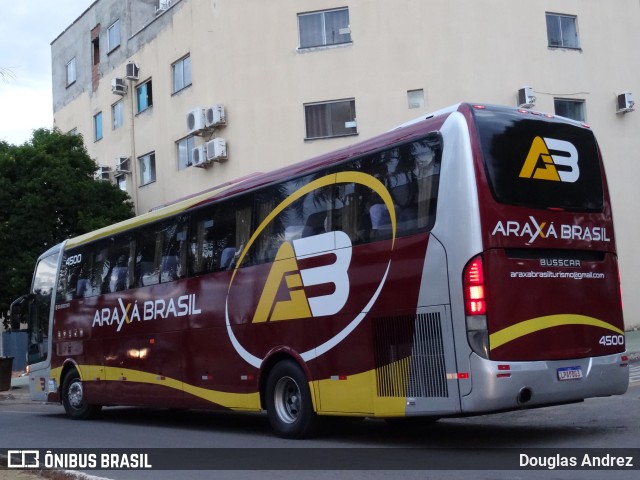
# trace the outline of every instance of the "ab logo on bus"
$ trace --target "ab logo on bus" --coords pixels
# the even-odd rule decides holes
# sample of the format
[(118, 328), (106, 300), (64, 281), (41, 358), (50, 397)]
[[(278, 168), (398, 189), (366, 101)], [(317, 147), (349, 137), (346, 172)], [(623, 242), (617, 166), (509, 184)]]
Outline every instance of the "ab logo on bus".
[[(253, 324), (281, 322), (295, 319), (328, 318), (340, 313), (347, 303), (352, 292), (348, 273), (353, 259), (353, 248), (351, 239), (348, 234), (339, 229), (306, 237), (283, 241), (278, 249), (258, 298), (251, 320)], [(391, 263), (390, 255), (396, 240), (396, 220), (393, 200), (385, 185), (371, 175), (352, 170), (324, 176), (305, 185), (290, 195), (275, 207), (255, 231), (240, 254), (230, 281), (225, 308), (227, 332), (234, 348), (245, 361), (258, 369), (263, 359), (248, 350), (237, 336), (231, 319), (234, 313), (234, 307), (241, 308), (239, 299), (246, 300), (243, 289), (244, 280), (241, 265), (244, 259), (259, 242), (261, 236), (270, 234), (269, 227), (288, 207), (308, 194), (331, 185), (357, 184), (374, 192), (382, 199), (391, 219), (391, 234), (390, 249), (379, 279), (375, 282), (377, 286), (366, 303), (343, 324), (339, 331), (329, 338), (318, 338), (317, 343), (300, 355), (303, 360), (308, 361), (320, 356), (344, 340), (362, 321), (380, 294), (387, 277)], [(314, 260), (318, 260), (316, 265), (309, 267), (301, 267), (300, 263)]]
[[(580, 175), (578, 163), (578, 154), (574, 145), (570, 142), (561, 140), (536, 136), (533, 141), (527, 157), (520, 173), (518, 177), (573, 183), (577, 181)], [(556, 151), (563, 154), (551, 154), (550, 151)], [(564, 167), (560, 171), (557, 166)]]

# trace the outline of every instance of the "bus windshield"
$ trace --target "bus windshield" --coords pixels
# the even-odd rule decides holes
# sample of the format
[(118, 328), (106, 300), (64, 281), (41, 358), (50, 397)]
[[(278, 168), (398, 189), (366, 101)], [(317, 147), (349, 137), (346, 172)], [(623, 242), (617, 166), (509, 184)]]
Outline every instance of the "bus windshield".
[(490, 187), (494, 197), (500, 203), (539, 209), (555, 208), (572, 211), (599, 212), (603, 207), (603, 190), (598, 148), (592, 131), (559, 119), (552, 119), (515, 110), (487, 107), (473, 110)]

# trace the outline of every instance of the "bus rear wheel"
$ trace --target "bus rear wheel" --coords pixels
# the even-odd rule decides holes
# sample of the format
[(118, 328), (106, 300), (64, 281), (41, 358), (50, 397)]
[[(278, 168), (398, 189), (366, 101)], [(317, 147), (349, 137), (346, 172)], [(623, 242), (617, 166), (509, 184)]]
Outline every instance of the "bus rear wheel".
[(277, 363), (268, 375), (266, 387), (266, 404), (268, 418), (273, 429), (280, 436), (286, 438), (305, 438), (311, 436), (315, 433), (318, 421), (317, 416), (313, 409), (312, 399), (307, 380), (301, 368), (293, 361), (288, 360)]
[(97, 405), (91, 405), (86, 402), (83, 385), (77, 370), (73, 369), (66, 374), (62, 383), (62, 388), (61, 392), (62, 402), (66, 413), (70, 418), (82, 420), (96, 417), (101, 410), (101, 406)]

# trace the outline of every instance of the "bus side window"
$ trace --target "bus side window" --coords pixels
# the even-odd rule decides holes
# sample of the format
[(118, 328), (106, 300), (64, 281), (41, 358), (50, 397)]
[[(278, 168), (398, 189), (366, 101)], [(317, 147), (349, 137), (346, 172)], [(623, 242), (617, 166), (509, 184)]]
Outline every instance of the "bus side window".
[(439, 180), (442, 156), (442, 141), (440, 135), (436, 134), (432, 134), (422, 142), (417, 142), (416, 151), (416, 167), (418, 180), (420, 187), (417, 199), (418, 219), (418, 228), (432, 228), (435, 221), (439, 184)]
[[(284, 236), (284, 231), (282, 219), (282, 215), (278, 215), (266, 224), (252, 247), (252, 258), (247, 260), (254, 264), (260, 264), (273, 261), (277, 252), (278, 247), (281, 243)], [(286, 198), (289, 193), (285, 185), (280, 184), (271, 187), (265, 188), (256, 192), (254, 206), (255, 218), (254, 231), (258, 228), (270, 213)]]
[(159, 268), (160, 260), (160, 233), (157, 226), (153, 225), (139, 231), (136, 240), (135, 273), (135, 286), (140, 287), (154, 285), (160, 282), (160, 272)]
[[(396, 235), (401, 236), (430, 229), (435, 221), (441, 154), (441, 137), (435, 132), (420, 140), (399, 146), (343, 164), (342, 169), (360, 171), (372, 176), (385, 186), (390, 195), (396, 220)], [(335, 229), (341, 229), (349, 235), (353, 244), (390, 238), (392, 234), (392, 223), (389, 207), (377, 193), (360, 184), (337, 185), (332, 220)]]
[(160, 283), (168, 282), (177, 280), (185, 277), (186, 271), (187, 241), (187, 233), (188, 225), (187, 218), (179, 217), (175, 221), (165, 224), (161, 230), (161, 250), (162, 250), (160, 262)]
[(132, 242), (128, 235), (117, 235), (106, 240), (100, 249), (99, 259), (102, 263), (100, 275), (102, 277), (101, 288), (101, 293), (112, 293), (122, 291), (131, 287), (130, 265), (131, 263)]
[[(332, 231), (332, 226), (330, 220), (330, 209), (333, 193), (333, 186), (317, 188), (294, 202), (283, 211), (282, 217), (284, 236), (284, 240), (291, 241), (300, 238), (304, 238), (322, 234)], [(289, 195), (302, 187), (315, 180), (318, 174), (303, 177), (285, 184)], [(323, 171), (322, 176), (326, 175)]]
[[(247, 245), (252, 233), (253, 201), (253, 195), (248, 195), (240, 199), (234, 200), (235, 205), (232, 211), (235, 211), (235, 239), (236, 257), (234, 260), (234, 265), (246, 245)], [(244, 261), (243, 266), (253, 263), (253, 252), (249, 252), (249, 256), (245, 257)]]
[(243, 210), (236, 212), (235, 200), (234, 203), (218, 205), (215, 210), (214, 225), (211, 236), (213, 244), (212, 249), (213, 258), (212, 267), (213, 271), (226, 270), (230, 270), (234, 268), (240, 252), (239, 248), (242, 244), (242, 240), (238, 241), (238, 220), (242, 221)]
[(351, 184), (341, 184), (336, 187), (331, 220), (332, 229), (344, 231), (350, 238), (353, 245), (369, 242), (371, 237), (372, 225), (369, 210), (372, 205), (382, 202), (376, 194), (375, 199), (372, 198), (373, 194), (367, 187), (359, 184), (349, 183)]
[(87, 273), (87, 288), (84, 296), (94, 296), (99, 295), (102, 291), (102, 286), (108, 271), (107, 254), (108, 250), (105, 245), (102, 243), (95, 246), (90, 253), (92, 257), (92, 261), (90, 264), (90, 269)]
[(188, 249), (189, 255), (189, 271), (191, 275), (198, 275), (209, 272), (213, 270), (213, 258), (214, 244), (213, 233), (214, 221), (210, 215), (203, 215), (193, 220), (191, 228), (191, 236)]
[[(314, 236), (331, 231), (330, 220), (329, 216), (333, 187), (324, 187), (314, 190), (293, 202), (269, 221), (260, 234), (252, 250), (255, 250), (254, 263), (264, 263), (273, 262), (283, 242), (289, 242), (301, 238)], [(309, 175), (264, 189), (256, 193), (255, 209), (256, 213), (256, 229), (274, 209), (302, 187), (325, 175), (324, 171), (322, 174)]]
[(84, 279), (82, 276), (86, 257), (86, 251), (72, 250), (71, 253), (66, 251), (63, 256), (58, 278), (58, 284), (56, 290), (56, 303), (62, 303), (67, 302), (75, 299), (84, 297), (84, 289), (86, 289), (86, 274)]
[(240, 253), (240, 248), (249, 238), (249, 232), (248, 228), (251, 216), (251, 211), (241, 207), (245, 204), (232, 200), (223, 203), (205, 207), (194, 216), (191, 229), (191, 237), (188, 248), (189, 254), (189, 270), (192, 275), (198, 275), (223, 270), (229, 270), (235, 267), (235, 263)]
[(81, 251), (80, 255), (82, 255), (78, 270), (77, 276), (75, 280), (75, 290), (73, 293), (73, 298), (84, 298), (90, 296), (91, 292), (89, 278), (93, 262), (93, 256), (90, 247), (86, 247)]

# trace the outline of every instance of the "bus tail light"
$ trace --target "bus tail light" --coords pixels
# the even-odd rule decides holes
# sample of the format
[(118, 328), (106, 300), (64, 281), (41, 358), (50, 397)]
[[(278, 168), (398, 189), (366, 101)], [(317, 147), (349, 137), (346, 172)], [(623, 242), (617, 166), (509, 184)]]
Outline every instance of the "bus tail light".
[(464, 271), (464, 296), (466, 315), (486, 315), (486, 300), (485, 295), (484, 272), (482, 258), (481, 256), (477, 256), (468, 263)]
[(464, 302), (465, 308), (467, 336), (469, 344), (473, 351), (483, 358), (488, 358), (489, 346), (488, 336), (487, 317), (486, 293), (484, 271), (482, 257), (479, 255), (470, 260), (464, 268), (463, 277)]

